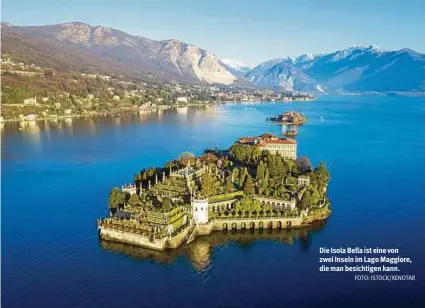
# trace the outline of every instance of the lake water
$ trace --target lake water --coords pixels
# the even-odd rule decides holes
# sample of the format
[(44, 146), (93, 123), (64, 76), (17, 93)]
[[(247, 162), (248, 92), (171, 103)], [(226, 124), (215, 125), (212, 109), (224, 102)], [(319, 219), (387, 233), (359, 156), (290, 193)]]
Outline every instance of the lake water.
[[(172, 110), (142, 114), (43, 122), (20, 128), (18, 123), (5, 125), (2, 130), (2, 307), (268, 307), (311, 306), (344, 307), (359, 306), (413, 307), (425, 303), (425, 234), (424, 230), (425, 202), (425, 104), (424, 98), (394, 97), (322, 97), (313, 102), (237, 105)], [(266, 132), (281, 134), (280, 125), (266, 123), (265, 119), (288, 110), (298, 110), (308, 117), (308, 123), (300, 128), (297, 138), (299, 155), (308, 155), (315, 166), (322, 160), (327, 164), (332, 177), (329, 190), (333, 213), (327, 221), (307, 229), (258, 234), (215, 234), (174, 251), (162, 253), (120, 244), (98, 241), (95, 219), (108, 214), (107, 201), (111, 187), (131, 182), (134, 173), (145, 167), (161, 165), (186, 150), (201, 154), (205, 148), (230, 146), (238, 137)], [(399, 248), (401, 256), (410, 257), (414, 263), (400, 265), (401, 273), (416, 275), (416, 281), (354, 281), (353, 273), (319, 272), (319, 247), (341, 247)]]

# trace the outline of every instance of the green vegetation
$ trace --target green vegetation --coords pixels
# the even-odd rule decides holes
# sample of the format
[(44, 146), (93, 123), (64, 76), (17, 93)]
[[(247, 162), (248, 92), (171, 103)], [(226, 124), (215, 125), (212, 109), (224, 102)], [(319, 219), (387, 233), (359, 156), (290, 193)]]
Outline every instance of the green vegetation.
[(209, 199), (210, 202), (215, 202), (228, 200), (243, 196), (245, 192), (241, 191), (236, 191), (232, 193), (221, 194), (212, 196)]
[[(253, 181), (251, 177), (251, 175), (247, 174), (245, 177), (243, 188), (244, 193), (249, 196), (255, 194), (255, 191)], [(245, 168), (244, 170), (246, 170)]]
[(218, 184), (211, 174), (207, 173), (206, 175), (202, 177), (201, 188), (201, 192), (203, 196), (208, 197), (213, 195), (217, 192)]
[[(189, 152), (182, 153), (178, 159), (168, 162), (162, 167), (154, 167), (142, 170), (134, 175), (135, 184), (138, 188), (136, 193), (126, 194), (116, 187), (111, 190), (109, 201), (109, 209), (119, 209), (125, 212), (109, 219), (115, 227), (116, 219), (129, 219), (131, 223), (124, 222), (125, 228), (146, 236), (160, 238), (175, 234), (188, 227), (192, 214), (192, 200), (208, 198), (210, 220), (231, 218), (282, 217), (302, 218), (306, 223), (327, 217), (330, 213), (326, 190), (330, 176), (323, 161), (313, 170), (304, 171), (293, 160), (285, 160), (279, 155), (274, 155), (267, 151), (262, 151), (257, 146), (234, 144), (228, 151), (206, 150), (204, 155), (197, 157)], [(307, 179), (308, 183), (303, 182)]]
[(119, 189), (115, 187), (114, 187), (111, 192), (109, 198), (109, 208), (113, 209), (117, 209), (124, 204), (125, 200), (125, 196), (123, 192)]
[[(6, 120), (20, 120), (24, 117), (31, 114), (41, 118), (55, 118), (63, 116), (74, 116), (113, 113), (128, 111), (145, 110), (158, 107), (183, 106), (176, 101), (180, 96), (188, 100), (184, 105), (206, 104), (245, 100), (258, 101), (277, 101), (287, 98), (292, 100), (305, 99), (312, 99), (311, 96), (299, 93), (285, 92), (280, 92), (264, 89), (244, 89), (222, 86), (189, 85), (167, 84), (156, 82), (149, 78), (149, 85), (146, 78), (125, 77), (114, 72), (94, 69), (95, 65), (89, 69), (81, 67), (81, 62), (63, 69), (42, 66), (52, 62), (44, 59), (38, 59), (38, 65), (29, 62), (27, 57), (15, 59), (15, 55), (9, 55), (5, 53), (2, 56), (2, 71), (1, 96), (2, 105), (1, 116)], [(24, 103), (25, 99), (35, 98), (37, 103)], [(78, 70), (70, 70), (71, 67)]]
[(255, 163), (261, 155), (261, 150), (257, 147), (252, 146), (248, 145), (238, 144), (234, 144), (230, 149), (230, 153), (237, 161), (242, 162), (250, 162)]

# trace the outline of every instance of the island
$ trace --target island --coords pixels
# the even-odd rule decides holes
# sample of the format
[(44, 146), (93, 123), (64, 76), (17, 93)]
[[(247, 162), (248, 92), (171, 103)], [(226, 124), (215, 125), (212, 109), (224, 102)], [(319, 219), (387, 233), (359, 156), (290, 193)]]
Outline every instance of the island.
[(267, 118), (267, 121), (272, 122), (273, 122), (285, 125), (302, 125), (307, 121), (307, 117), (304, 115), (298, 112), (286, 112), (284, 113), (275, 117)]
[(134, 175), (133, 183), (111, 189), (109, 200), (109, 216), (96, 220), (100, 239), (135, 245), (156, 250), (176, 248), (183, 244), (192, 242), (197, 236), (208, 235), (215, 231), (243, 231), (265, 230), (306, 227), (316, 221), (325, 220), (331, 213), (327, 190), (330, 175), (323, 161), (314, 168), (307, 157), (297, 157), (297, 141), (287, 138), (280, 138), (269, 133), (265, 133), (257, 137), (241, 137), (227, 150), (208, 149), (198, 157), (189, 152), (182, 153), (179, 158), (168, 162), (164, 166), (144, 169)]

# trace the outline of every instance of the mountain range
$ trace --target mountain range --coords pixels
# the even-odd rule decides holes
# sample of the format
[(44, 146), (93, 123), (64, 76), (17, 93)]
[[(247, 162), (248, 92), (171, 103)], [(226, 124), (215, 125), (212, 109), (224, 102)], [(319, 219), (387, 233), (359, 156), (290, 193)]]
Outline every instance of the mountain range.
[(311, 55), (307, 54), (294, 58), (277, 58), (262, 63), (254, 67), (237, 60), (220, 59), (212, 53), (197, 46), (173, 39), (157, 41), (140, 36), (131, 35), (116, 29), (94, 26), (79, 22), (42, 26), (15, 26), (2, 22), (2, 52), (7, 53), (24, 61), (28, 61), (44, 67), (50, 67), (56, 70), (72, 70), (86, 72), (99, 72), (124, 75), (145, 80), (170, 81), (232, 85), (244, 85), (279, 88), (286, 90), (307, 91), (377, 91), (381, 92), (396, 91), (425, 91), (425, 55), (409, 49), (404, 49), (397, 51), (384, 51), (374, 46), (356, 46), (331, 53)]

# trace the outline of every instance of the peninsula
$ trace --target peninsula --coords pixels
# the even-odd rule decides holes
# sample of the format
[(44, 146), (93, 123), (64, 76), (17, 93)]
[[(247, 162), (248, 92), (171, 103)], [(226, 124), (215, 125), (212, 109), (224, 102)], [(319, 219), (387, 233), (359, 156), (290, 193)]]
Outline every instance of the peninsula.
[(207, 235), (217, 230), (257, 230), (305, 227), (313, 222), (326, 219), (330, 214), (330, 203), (326, 194), (328, 183), (330, 176), (323, 162), (314, 169), (307, 157), (297, 157), (297, 144), (295, 140), (282, 138), (267, 133), (257, 137), (242, 137), (226, 150), (205, 150), (204, 154), (198, 157), (188, 152), (182, 153), (178, 159), (168, 162), (162, 167), (144, 169), (135, 175), (133, 183), (112, 189), (109, 200), (110, 216), (98, 219), (97, 224), (100, 238), (108, 240), (136, 245), (157, 250), (173, 248), (192, 241), (199, 235)]

